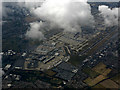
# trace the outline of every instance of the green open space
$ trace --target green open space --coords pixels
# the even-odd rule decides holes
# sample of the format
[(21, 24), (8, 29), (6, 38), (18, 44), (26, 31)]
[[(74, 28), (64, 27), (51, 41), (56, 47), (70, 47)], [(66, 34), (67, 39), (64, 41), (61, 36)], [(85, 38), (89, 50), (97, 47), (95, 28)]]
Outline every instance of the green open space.
[(94, 78), (98, 76), (100, 74), (94, 71), (90, 68), (89, 67), (85, 67), (85, 69), (84, 67), (82, 71), (88, 75), (92, 78)]
[(87, 56), (86, 55), (80, 56), (76, 55), (72, 55), (71, 57), (70, 55), (70, 59), (69, 62), (73, 65), (78, 66), (82, 61), (86, 59)]

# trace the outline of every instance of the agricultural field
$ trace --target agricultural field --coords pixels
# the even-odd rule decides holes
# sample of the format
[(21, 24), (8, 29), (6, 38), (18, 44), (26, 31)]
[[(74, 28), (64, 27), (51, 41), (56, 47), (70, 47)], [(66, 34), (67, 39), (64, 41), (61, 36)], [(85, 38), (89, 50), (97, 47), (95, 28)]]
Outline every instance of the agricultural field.
[(117, 84), (113, 81), (110, 79), (108, 79), (104, 81), (99, 84), (103, 86), (106, 88), (118, 88), (119, 87), (118, 84)]
[(104, 63), (100, 62), (99, 64), (92, 68), (92, 70), (96, 72), (105, 76), (106, 76), (113, 70), (109, 68), (105, 68), (107, 67)]
[(102, 63), (100, 63), (94, 67), (93, 67), (92, 71), (93, 70), (101, 74), (103, 74), (104, 73), (106, 69), (106, 65), (101, 62)]
[(88, 78), (83, 81), (90, 86), (93, 86), (103, 80), (107, 78), (102, 75), (99, 75), (99, 76), (93, 79), (92, 80), (89, 76)]
[(83, 67), (83, 72), (85, 73), (92, 78), (94, 78), (100, 74), (94, 71), (90, 68), (89, 67), (85, 67), (84, 69)]
[(96, 85), (91, 88), (95, 89), (100, 88), (104, 89), (106, 88), (99, 84)]
[(119, 84), (120, 84), (120, 73), (115, 76), (110, 79), (114, 81)]
[[(108, 75), (112, 70), (113, 69), (108, 68), (107, 67), (104, 63), (100, 62), (100, 63), (95, 66), (96, 67), (90, 68), (84, 68), (83, 71), (85, 73), (89, 76), (88, 78), (83, 81), (90, 86), (93, 86), (104, 80), (108, 78), (107, 74)], [(102, 85), (97, 85), (99, 86), (95, 86), (98, 87)]]
[(51, 70), (46, 70), (45, 73), (46, 74), (50, 76), (52, 76), (56, 74), (57, 73)]

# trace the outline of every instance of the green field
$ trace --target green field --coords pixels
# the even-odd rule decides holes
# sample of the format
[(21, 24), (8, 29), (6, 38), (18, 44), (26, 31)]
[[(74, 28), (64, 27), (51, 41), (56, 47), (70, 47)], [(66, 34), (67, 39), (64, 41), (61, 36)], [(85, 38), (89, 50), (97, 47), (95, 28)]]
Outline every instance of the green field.
[(73, 65), (77, 66), (84, 60), (86, 59), (84, 58), (88, 57), (86, 55), (80, 56), (76, 55), (72, 55), (71, 57), (70, 55), (70, 59), (69, 62)]
[(88, 75), (92, 78), (94, 78), (100, 74), (94, 71), (90, 68), (89, 67), (85, 67), (85, 69), (84, 67), (82, 71)]

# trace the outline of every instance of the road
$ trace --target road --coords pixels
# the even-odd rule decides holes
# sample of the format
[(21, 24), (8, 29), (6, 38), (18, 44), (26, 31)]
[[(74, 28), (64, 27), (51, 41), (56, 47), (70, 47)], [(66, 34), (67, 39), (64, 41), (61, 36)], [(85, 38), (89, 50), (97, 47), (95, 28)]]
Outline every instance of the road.
[(110, 39), (112, 39), (110, 38), (118, 32), (116, 30), (112, 32), (103, 38), (99, 41), (97, 41), (85, 50), (82, 52), (78, 54), (81, 55), (85, 55), (83, 54), (91, 55), (93, 53), (99, 48), (106, 42)]

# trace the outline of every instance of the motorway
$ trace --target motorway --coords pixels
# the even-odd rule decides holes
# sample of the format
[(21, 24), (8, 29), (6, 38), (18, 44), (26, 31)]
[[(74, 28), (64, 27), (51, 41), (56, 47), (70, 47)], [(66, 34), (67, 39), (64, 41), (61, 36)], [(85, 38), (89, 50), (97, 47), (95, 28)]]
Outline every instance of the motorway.
[[(106, 46), (107, 43), (111, 42), (115, 38), (118, 37), (118, 32), (116, 30), (110, 33), (109, 35), (106, 36), (105, 38), (103, 38), (103, 39), (93, 46), (93, 48), (89, 49), (89, 46), (88, 49), (89, 49), (89, 51), (86, 50), (84, 51), (85, 53), (82, 54), (85, 54), (85, 53), (90, 53), (88, 56), (90, 56), (90, 55), (96, 55), (95, 53), (101, 50), (101, 48), (104, 48)], [(85, 65), (86, 62), (82, 62), (81, 65), (79, 65), (79, 68), (80, 68)], [(99, 47), (97, 49), (96, 48), (94, 52), (91, 52), (91, 49), (94, 49), (94, 47), (97, 47), (99, 45)], [(101, 44), (101, 42), (103, 42), (104, 41), (104, 43)], [(104, 40), (106, 40), (105, 42)], [(92, 50), (93, 51), (93, 50)], [(91, 52), (91, 53), (90, 52)]]
[(90, 55), (91, 55), (98, 49), (106, 42), (110, 39), (111, 39), (111, 37), (115, 35), (117, 33), (118, 33), (116, 29), (115, 31), (113, 31), (109, 34), (103, 38), (99, 41), (97, 41), (94, 43), (89, 47), (85, 50), (83, 52), (79, 53), (79, 56), (81, 56), (85, 54)]

